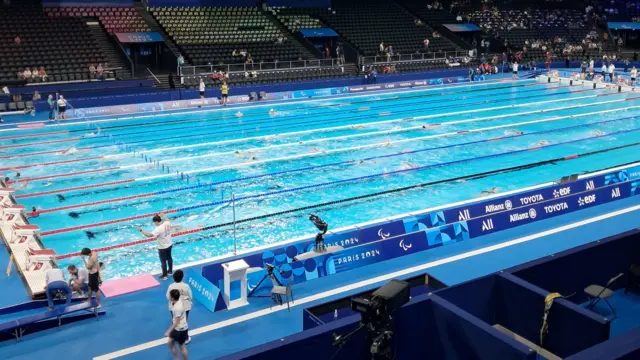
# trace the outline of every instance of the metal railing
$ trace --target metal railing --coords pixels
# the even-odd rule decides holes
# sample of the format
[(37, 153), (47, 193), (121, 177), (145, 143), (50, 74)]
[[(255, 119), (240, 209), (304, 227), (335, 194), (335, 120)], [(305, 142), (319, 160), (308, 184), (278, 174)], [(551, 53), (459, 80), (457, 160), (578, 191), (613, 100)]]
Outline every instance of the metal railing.
[(403, 54), (388, 56), (384, 55), (378, 56), (363, 56), (359, 58), (359, 65), (369, 65), (393, 63), (439, 60), (443, 60), (452, 57), (456, 58), (463, 57), (470, 57), (469, 51), (450, 51), (448, 52), (435, 52), (423, 53)]
[(224, 64), (212, 65), (188, 66), (183, 66), (178, 69), (180, 76), (193, 76), (210, 74), (221, 71), (227, 73), (256, 71), (282, 70), (311, 68), (330, 67), (344, 64), (343, 60), (332, 58), (327, 59), (307, 60), (285, 61), (270, 62), (250, 63)]

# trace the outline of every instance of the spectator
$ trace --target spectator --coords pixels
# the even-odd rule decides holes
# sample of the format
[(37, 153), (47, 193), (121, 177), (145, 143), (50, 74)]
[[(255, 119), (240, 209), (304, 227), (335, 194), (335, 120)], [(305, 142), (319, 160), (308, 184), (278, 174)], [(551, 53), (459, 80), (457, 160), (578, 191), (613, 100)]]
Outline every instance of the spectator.
[(340, 65), (342, 60), (341, 45), (337, 45), (335, 49), (336, 56), (337, 58), (339, 66)]
[(91, 75), (95, 75), (96, 71), (96, 68), (94, 64), (90, 64), (89, 69), (89, 71)]
[(104, 67), (103, 69), (102, 63), (99, 63), (97, 67), (96, 68), (96, 72), (99, 77), (102, 77), (104, 72)]
[(330, 49), (329, 46), (325, 46), (324, 53), (324, 57), (327, 58), (327, 59), (331, 57)]
[(415, 19), (414, 22), (415, 25), (418, 26), (422, 26), (426, 25), (424, 23), (421, 19)]
[(460, 15), (462, 14), (458, 14), (456, 17), (456, 21), (458, 22), (462, 22), (463, 20), (462, 16)]
[(180, 67), (184, 65), (185, 60), (183, 56), (183, 55), (180, 54), (177, 59), (178, 66)]
[(16, 37), (14, 39), (15, 44), (17, 45), (21, 45), (21, 39), (17, 34)]
[(424, 47), (425, 52), (428, 52), (429, 50), (429, 39), (425, 38), (423, 41)]
[(44, 68), (44, 67), (41, 66), (39, 71), (39, 75), (42, 81), (45, 82), (47, 81), (48, 76)]
[(41, 100), (41, 96), (37, 90), (35, 90), (33, 94), (32, 99), (33, 101), (37, 101)]
[(171, 90), (175, 90), (176, 88), (173, 74), (171, 71), (168, 77), (168, 82)]
[(237, 49), (233, 49), (232, 53), (232, 57), (235, 57), (240, 56), (240, 55)]
[(9, 88), (7, 86), (3, 86), (5, 87), (2, 87), (2, 94), (6, 96), (9, 96), (10, 94)]
[(32, 72), (32, 79), (35, 79), (39, 77), (39, 72), (37, 68), (35, 67), (33, 67)]
[(381, 43), (379, 45), (379, 51), (380, 55), (383, 55), (385, 51), (385, 47), (383, 41), (381, 41)]
[(22, 72), (24, 80), (28, 81), (29, 80), (31, 79), (32, 75), (31, 70), (28, 68), (27, 67), (23, 73)]
[(49, 269), (45, 272), (45, 284), (46, 284), (44, 288), (48, 302), (47, 310), (52, 311), (54, 306), (53, 300), (58, 292), (64, 292), (66, 299), (65, 306), (68, 306), (71, 302), (72, 298), (72, 294), (71, 289), (66, 283), (64, 278), (64, 274), (62, 270), (57, 268)]
[(246, 64), (253, 64), (254, 62), (254, 61), (251, 56), (252, 55), (247, 55)]

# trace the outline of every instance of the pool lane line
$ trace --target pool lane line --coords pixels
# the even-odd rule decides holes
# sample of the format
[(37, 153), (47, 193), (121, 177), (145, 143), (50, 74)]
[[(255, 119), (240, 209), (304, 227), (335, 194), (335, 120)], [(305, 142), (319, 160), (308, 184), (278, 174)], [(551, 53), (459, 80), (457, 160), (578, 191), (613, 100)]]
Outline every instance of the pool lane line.
[[(235, 198), (235, 202), (260, 198), (270, 196), (290, 193), (298, 191), (337, 185), (350, 182), (365, 181), (391, 175), (406, 173), (413, 171), (418, 171), (474, 161), (488, 159), (527, 152), (532, 149), (529, 147), (523, 149), (513, 150), (501, 153), (485, 155), (466, 159), (461, 159), (440, 163), (421, 166), (413, 168), (390, 171), (358, 177), (308, 185), (264, 193), (243, 196)], [(79, 225), (71, 227), (51, 230), (41, 232), (41, 236), (46, 236), (103, 226), (147, 218), (150, 218), (159, 212), (154, 212), (89, 224)], [(593, 136), (545, 145), (545, 149), (557, 146), (565, 145), (584, 141), (603, 138), (640, 131), (640, 127), (628, 130), (624, 130), (601, 135)], [(162, 212), (166, 214), (172, 214), (206, 208), (224, 204), (229, 204), (232, 200), (217, 201), (193, 205), (185, 207), (163, 210)], [(556, 159), (569, 160), (579, 157), (576, 153)]]
[[(327, 128), (303, 130), (295, 132), (250, 137), (237, 139), (223, 140), (214, 142), (193, 144), (139, 151), (141, 154), (162, 151), (170, 151), (174, 150), (224, 144), (254, 140), (262, 138), (266, 139), (283, 135), (290, 136), (317, 132), (336, 131), (343, 129), (352, 128), (358, 126), (367, 126), (406, 121), (414, 121), (428, 119), (438, 117), (448, 117), (463, 114), (469, 114), (518, 107), (528, 107), (533, 105), (557, 102), (567, 101), (567, 99), (559, 99), (557, 100), (551, 100), (522, 104), (514, 104), (495, 107), (461, 111), (441, 114), (426, 115), (365, 123), (347, 125), (335, 127)], [(0, 159), (4, 159), (26, 157), (40, 155), (59, 153), (67, 149), (58, 149), (49, 151), (0, 156)], [(111, 159), (124, 157), (132, 155), (129, 153), (117, 154), (105, 155), (105, 159)], [(579, 100), (596, 97), (598, 95), (591, 95), (581, 97), (571, 98), (571, 100)], [(83, 147), (75, 149), (79, 151), (92, 150), (94, 147)], [(566, 94), (565, 92), (560, 94), (548, 94), (554, 96)], [(122, 144), (116, 144), (111, 146), (122, 146)], [(592, 91), (601, 89), (588, 89)], [(326, 123), (335, 121), (327, 121)], [(280, 127), (279, 125), (273, 127)]]
[(68, 130), (64, 130), (62, 131), (58, 131), (42, 133), (29, 134), (19, 135), (8, 136), (0, 137), (0, 140), (9, 140), (27, 138), (36, 137), (40, 137), (52, 135), (56, 135), (67, 134), (71, 132)]
[(63, 160), (50, 162), (31, 164), (25, 165), (9, 166), (11, 167), (0, 168), (0, 171), (3, 171), (15, 169), (24, 169), (33, 167), (50, 166), (70, 163), (97, 160), (103, 160), (106, 158), (103, 156), (98, 156), (96, 157), (92, 157), (75, 159)]
[[(173, 140), (186, 137), (202, 137), (207, 135), (231, 133), (237, 132), (248, 133), (258, 132), (265, 129), (278, 128), (285, 128), (294, 125), (302, 125), (316, 122), (314, 121), (304, 121), (296, 123), (280, 124), (253, 129), (253, 127), (241, 129), (225, 130), (226, 131), (203, 133), (165, 138), (144, 140), (126, 143), (115, 143), (103, 145), (80, 147), (76, 148), (77, 151), (86, 151), (101, 148), (127, 145), (140, 143), (155, 142), (166, 140)], [(485, 108), (470, 110), (466, 110), (450, 113), (429, 115), (414, 117), (409, 117), (373, 122), (347, 125), (343, 126), (345, 128), (362, 125), (372, 125), (397, 122), (411, 120), (418, 120), (431, 118), (452, 116), (465, 113), (469, 114), (474, 113), (517, 107), (525, 107), (534, 104), (539, 104), (566, 101), (566, 99), (560, 99), (556, 100), (548, 100), (534, 103), (505, 105), (492, 108)], [(50, 154), (62, 152), (67, 149), (58, 149), (49, 151), (0, 156), (0, 159), (5, 159)], [(198, 144), (184, 145), (166, 148), (160, 148), (149, 150), (140, 150), (137, 152), (162, 151), (207, 146), (207, 142)], [(289, 135), (294, 134), (311, 133), (316, 132), (335, 131), (341, 128), (339, 127), (303, 130), (296, 132), (288, 133)], [(324, 121), (323, 123), (332, 123), (364, 118), (369, 118), (372, 116), (359, 116), (340, 119)], [(130, 153), (119, 154), (105, 155), (117, 158), (130, 155)], [(556, 93), (554, 94), (541, 95), (540, 97), (564, 95), (568, 93)], [(229, 142), (236, 141), (245, 141), (249, 138), (226, 140)], [(578, 100), (590, 97), (595, 97), (596, 95), (591, 96), (572, 98), (572, 100)], [(515, 101), (519, 98), (512, 98), (505, 101)], [(598, 91), (602, 89), (586, 89), (590, 91)], [(97, 138), (112, 138), (105, 135)], [(422, 109), (411, 109), (410, 111), (416, 111)], [(273, 136), (274, 135), (268, 135), (264, 137)], [(553, 90), (556, 88), (547, 88)]]
[[(577, 154), (568, 155), (552, 159), (546, 160), (473, 174), (439, 180), (392, 189), (390, 189), (379, 192), (368, 194), (306, 206), (288, 210), (241, 219), (234, 221), (190, 229), (174, 233), (172, 237), (179, 237), (223, 227), (230, 226), (277, 216), (331, 206), (338, 204), (366, 199), (403, 191), (418, 189), (422, 189), (436, 185), (464, 180), (483, 178), (490, 176), (528, 169), (559, 162), (568, 161), (621, 149), (640, 145), (640, 141), (634, 143)], [(156, 241), (154, 237), (145, 239), (93, 249), (95, 252), (102, 252)], [(80, 252), (64, 254), (56, 256), (57, 261), (81, 255)], [(586, 138), (581, 140), (598, 138), (603, 136), (595, 136), (597, 137)], [(559, 145), (559, 143), (546, 146), (549, 147)], [(179, 245), (185, 241), (174, 243), (174, 245)]]
[[(223, 107), (216, 105), (197, 109), (169, 110), (158, 111), (148, 114), (123, 114), (127, 116), (120, 117), (111, 115), (101, 115), (78, 118), (73, 118), (66, 122), (48, 124), (46, 127), (53, 126), (59, 127), (80, 125), (90, 121), (93, 123), (105, 123), (158, 117), (159, 116), (170, 116), (186, 114), (217, 112), (226, 112), (235, 111), (239, 109), (247, 109), (269, 107), (280, 105), (288, 106), (297, 103), (310, 103), (345, 100), (370, 97), (378, 95), (388, 95), (427, 92), (440, 91), (444, 91), (456, 88), (463, 88), (486, 87), (482, 89), (472, 89), (471, 91), (487, 89), (487, 86), (498, 85), (503, 85), (502, 82), (486, 81), (482, 83), (458, 84), (450, 84), (436, 85), (432, 87), (422, 87), (416, 88), (374, 91), (365, 93), (339, 95), (330, 97), (324, 97), (312, 99), (303, 98), (290, 101), (270, 101)], [(9, 126), (35, 124), (43, 124), (43, 121), (34, 121), (17, 124), (0, 124), (0, 133), (5, 132), (25, 130), (25, 129), (15, 127), (7, 128)], [(534, 81), (534, 79), (522, 79), (509, 82), (515, 85), (509, 87), (516, 87), (536, 85), (548, 85), (548, 83), (536, 83), (517, 85), (520, 83), (529, 83)], [(114, 116), (111, 118), (96, 120), (94, 118), (103, 118), (107, 116)], [(299, 107), (293, 109), (303, 109), (307, 107)], [(372, 99), (372, 101), (376, 101), (380, 99)]]
[[(182, 119), (125, 125), (104, 127), (103, 130), (109, 130), (126, 127), (141, 127), (153, 125), (165, 125), (177, 123), (215, 122), (221, 120), (228, 120), (221, 123), (218, 122), (217, 125), (233, 125), (238, 120), (227, 116), (223, 115), (207, 119)], [(443, 93), (439, 94), (429, 94), (425, 96), (411, 96), (399, 98), (394, 97), (381, 99), (362, 101), (362, 103), (369, 102), (373, 102), (401, 100), (424, 97), (457, 95), (455, 94), (478, 91), (485, 91), (488, 89), (475, 89), (477, 90), (459, 91), (454, 91), (447, 94)], [(88, 129), (75, 129), (61, 132), (40, 133), (39, 136), (43, 136), (64, 133), (88, 132)], [(254, 123), (264, 123), (273, 119), (262, 114), (256, 114), (256, 120), (260, 120), (259, 122), (249, 121), (247, 125)], [(129, 133), (117, 134), (112, 135), (113, 137), (140, 134), (147, 134), (151, 132), (156, 132), (169, 131), (164, 129), (158, 130)], [(317, 116), (320, 114), (303, 114), (286, 117), (289, 119), (294, 119)], [(519, 87), (524, 85), (519, 85), (515, 86), (502, 86), (489, 89), (490, 91)], [(407, 106), (424, 103), (432, 103), (440, 101), (432, 101), (413, 103), (406, 103), (401, 106)], [(172, 128), (171, 130), (189, 129), (195, 126), (185, 126), (187, 127)], [(309, 109), (308, 107), (300, 107), (286, 111), (291, 111)], [(314, 108), (338, 106), (335, 104), (326, 104), (328, 105), (318, 106)], [(539, 91), (545, 89), (532, 89), (524, 92)], [(200, 125), (194, 127), (202, 127), (211, 126), (212, 124)], [(32, 145), (46, 144), (46, 141), (41, 143), (32, 143)], [(557, 86), (556, 88), (565, 88), (570, 86)], [(534, 85), (547, 85), (537, 83)], [(9, 138), (20, 138), (14, 136)], [(452, 102), (458, 99), (451, 99)], [(329, 115), (333, 112), (324, 114)], [(353, 113), (358, 111), (349, 111)], [(80, 140), (79, 137), (74, 140)], [(64, 140), (68, 142), (73, 140)]]
[[(127, 145), (154, 142), (159, 142), (176, 139), (228, 133), (234, 133), (254, 129), (255, 125), (273, 124), (274, 119), (280, 120), (278, 124), (262, 127), (266, 128), (281, 128), (297, 125), (315, 123), (315, 120), (298, 122), (295, 121), (329, 114), (301, 114), (284, 118), (266, 117), (238, 124), (238, 117), (222, 124), (200, 119), (187, 121), (197, 123), (205, 123), (199, 125), (174, 128), (107, 135), (101, 135), (90, 137), (77, 137), (66, 139), (0, 146), (0, 150), (29, 147), (59, 143), (78, 142), (87, 140), (98, 141), (108, 141), (118, 137), (125, 137), (143, 134), (171, 132), (177, 130), (195, 129), (216, 130), (212, 132), (207, 132), (161, 138), (153, 138), (126, 142)], [(355, 116), (350, 116), (354, 112), (349, 112), (343, 117), (333, 118), (323, 123), (331, 123), (370, 118), (373, 114), (367, 114)], [(461, 106), (473, 106), (520, 99), (520, 97), (512, 99), (497, 99), (461, 104)], [(393, 112), (393, 113), (404, 113), (425, 110), (439, 110), (448, 108), (448, 105), (436, 106), (437, 107), (407, 109)], [(77, 148), (80, 150), (88, 150), (107, 147), (120, 146), (119, 144), (110, 143)], [(531, 90), (527, 91), (542, 91), (566, 88), (571, 86), (560, 86), (550, 88)], [(155, 122), (146, 125), (166, 125), (171, 122)], [(425, 105), (420, 103), (407, 103), (401, 107), (420, 105)], [(392, 112), (381, 112), (376, 116), (390, 116)], [(558, 94), (538, 95), (538, 97), (557, 96)], [(113, 129), (113, 127), (100, 128), (105, 131)], [(294, 121), (290, 123), (283, 123), (285, 119)], [(451, 99), (451, 101), (460, 101), (460, 99)], [(89, 130), (71, 130), (87, 132)], [(517, 95), (522, 92), (518, 92), (510, 95)], [(221, 131), (221, 129), (230, 129)]]
[[(286, 161), (303, 158), (327, 155), (336, 153), (384, 146), (388, 144), (387, 142), (376, 143), (337, 149), (299, 154), (265, 160), (260, 160), (229, 164), (208, 168), (199, 169), (180, 172), (184, 175), (207, 172), (213, 172), (235, 168), (278, 161)], [(490, 130), (519, 125), (525, 125), (566, 119), (627, 110), (631, 109), (640, 108), (640, 106), (632, 106), (623, 108), (604, 110), (593, 112), (555, 117), (520, 123), (514, 123), (485, 128), (472, 129), (466, 132), (477, 132)], [(602, 102), (600, 103), (581, 104), (562, 108), (545, 110), (545, 109), (513, 114), (501, 115), (487, 118), (492, 119), (538, 113), (562, 110), (581, 107), (595, 106), (605, 104), (610, 102)], [(466, 133), (457, 131), (453, 132), (399, 140), (390, 142), (391, 145), (415, 141), (420, 141), (443, 137), (459, 135)], [(131, 179), (134, 182), (176, 177), (176, 173), (165, 173), (167, 174), (155, 175)], [(31, 194), (31, 196), (25, 196), (29, 193), (15, 198), (54, 194), (69, 191), (73, 191), (68, 189), (60, 189)], [(463, 120), (431, 125), (439, 126), (479, 121), (484, 118)], [(95, 184), (81, 187), (79, 189), (85, 189), (101, 187), (110, 185)], [(112, 168), (99, 169), (93, 172), (121, 170), (125, 167)], [(150, 163), (142, 163), (135, 166), (154, 166)], [(78, 174), (60, 174), (64, 177), (74, 176)], [(31, 181), (34, 179), (23, 178), (22, 181)], [(619, 102), (625, 99), (614, 100), (611, 102)]]
[(388, 158), (424, 152), (483, 143), (543, 134), (585, 127), (601, 125), (636, 118), (640, 118), (640, 114), (636, 116), (605, 120), (598, 122), (574, 125), (560, 128), (550, 129), (533, 132), (526, 132), (521, 135), (513, 135), (483, 139), (469, 142), (445, 145), (436, 147), (419, 149), (369, 157), (365, 158), (348, 160), (332, 163), (312, 166), (269, 173), (214, 182), (158, 191), (123, 197), (103, 200), (54, 208), (40, 210), (39, 213), (44, 214), (86, 207), (98, 205), (151, 197), (178, 192), (203, 188), (209, 188), (232, 183), (269, 177), (273, 177), (281, 175), (345, 165), (359, 164), (368, 161), (384, 158)]

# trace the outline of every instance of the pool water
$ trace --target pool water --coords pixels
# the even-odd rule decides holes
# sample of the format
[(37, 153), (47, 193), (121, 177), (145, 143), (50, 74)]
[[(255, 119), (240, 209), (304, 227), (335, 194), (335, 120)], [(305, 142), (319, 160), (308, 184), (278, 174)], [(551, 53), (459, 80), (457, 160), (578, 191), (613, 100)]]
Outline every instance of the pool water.
[[(640, 100), (631, 94), (525, 81), (461, 85), (251, 106), (208, 109), (193, 112), (51, 125), (37, 129), (5, 129), (0, 132), (0, 171), (13, 177), (15, 167), (22, 173), (18, 185), (28, 182), (16, 195), (19, 203), (40, 208), (43, 214), (29, 221), (40, 226), (44, 245), (61, 255), (77, 252), (83, 247), (98, 248), (130, 243), (142, 239), (136, 227), (153, 230), (152, 215), (164, 211), (172, 220), (176, 231), (185, 234), (174, 238), (173, 261), (178, 265), (234, 252), (234, 232), (238, 251), (316, 233), (307, 217), (312, 212), (321, 216), (332, 229), (477, 197), (484, 190), (496, 187), (499, 193), (554, 180), (566, 175), (593, 171), (637, 160), (637, 146), (620, 147), (640, 142)], [(107, 266), (103, 278), (116, 278), (160, 270), (154, 242), (103, 251), (100, 256)], [(76, 256), (60, 261), (59, 266), (81, 262)], [(585, 155), (563, 162), (562, 157), (580, 154)]]

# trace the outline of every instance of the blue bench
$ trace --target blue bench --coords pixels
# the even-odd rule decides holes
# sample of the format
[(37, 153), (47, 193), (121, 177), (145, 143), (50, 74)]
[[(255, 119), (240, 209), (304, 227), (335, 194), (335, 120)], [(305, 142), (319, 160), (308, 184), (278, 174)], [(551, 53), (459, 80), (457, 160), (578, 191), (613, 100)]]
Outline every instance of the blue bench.
[[(25, 332), (29, 326), (37, 324), (41, 325), (45, 322), (50, 321), (56, 321), (58, 327), (62, 326), (62, 320), (65, 315), (75, 314), (81, 312), (88, 312), (95, 316), (96, 320), (98, 320), (99, 316), (105, 314), (105, 311), (98, 311), (96, 301), (92, 300), (91, 304), (84, 302), (68, 305), (70, 306), (55, 309), (51, 311), (47, 311), (5, 322), (0, 324), (0, 332), (7, 333), (11, 333), (17, 341), (21, 340)], [(56, 327), (55, 326), (40, 326), (44, 328)]]

